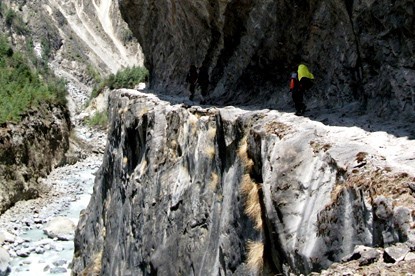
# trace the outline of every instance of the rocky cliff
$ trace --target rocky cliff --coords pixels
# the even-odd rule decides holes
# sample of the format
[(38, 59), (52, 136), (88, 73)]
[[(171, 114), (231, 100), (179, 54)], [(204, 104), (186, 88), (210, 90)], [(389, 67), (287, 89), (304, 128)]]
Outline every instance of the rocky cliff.
[[(117, 2), (111, 0), (81, 1), (64, 1), (42, 0), (29, 1), (21, 0), (12, 1), (2, 0), (0, 4), (0, 34), (5, 35), (16, 52), (22, 52), (30, 61), (31, 65), (51, 72), (67, 81), (69, 108), (72, 116), (83, 108), (92, 86), (102, 76), (115, 72), (124, 67), (142, 64), (142, 55), (140, 47), (120, 15)], [(77, 158), (63, 157), (69, 146), (71, 124), (67, 107), (49, 106), (33, 110), (25, 114), (23, 122), (17, 125), (9, 124), (0, 127), (0, 192), (0, 214), (17, 201), (39, 196), (42, 188), (38, 178), (46, 176), (53, 167), (66, 161), (70, 163)], [(75, 140), (72, 144), (78, 144)]]
[(9, 33), (11, 42), (18, 48), (31, 48), (39, 60), (48, 63), (56, 74), (70, 80), (88, 92), (90, 91), (84, 84), (91, 85), (98, 77), (107, 75), (129, 66), (142, 65), (143, 61), (141, 48), (121, 17), (117, 1), (111, 0), (103, 0), (85, 1), (81, 0), (67, 1), (43, 0), (28, 1), (22, 0), (13, 1), (5, 0), (3, 6), (14, 11), (18, 18), (12, 22), (9, 27), (1, 26), (4, 32)]
[(344, 1), (340, 0), (320, 1), (257, 1), (253, 0), (231, 1), (198, 0), (194, 1), (130, 0), (119, 0), (122, 15), (141, 44), (146, 59), (145, 64), (150, 71), (152, 88), (172, 94), (184, 91), (186, 74), (190, 64), (207, 67), (210, 75), (212, 100), (218, 103), (239, 103), (268, 102), (281, 109), (287, 105), (287, 80), (291, 71), (295, 69), (300, 61), (309, 65), (316, 77), (316, 84), (312, 92), (313, 105), (339, 107), (351, 101), (359, 101), (363, 108), (381, 115), (405, 112), (414, 113), (415, 100), (415, 53), (414, 4), (412, 0), (388, 1)]
[[(349, 256), (358, 245), (383, 248), (398, 243), (406, 243), (407, 253), (414, 249), (415, 176), (413, 152), (413, 133), (387, 130), (388, 123), (378, 124), (372, 120), (370, 133), (358, 127), (335, 126), (327, 117), (318, 117), (313, 120), (275, 111), (265, 110), (253, 111), (231, 107), (206, 109), (163, 101), (152, 95), (130, 90), (118, 90), (110, 95), (110, 127), (107, 146), (102, 167), (97, 175), (91, 202), (81, 216), (76, 235), (73, 270), (76, 274), (125, 275), (250, 275), (260, 272), (273, 275), (281, 273), (308, 273), (326, 268), (335, 261), (360, 259), (361, 252)], [(344, 118), (336, 122), (346, 126), (349, 118)], [(378, 261), (378, 254), (363, 265)], [(368, 118), (362, 118), (361, 125), (367, 126)], [(359, 118), (355, 118), (352, 123), (359, 124)]]
[(2, 213), (18, 201), (35, 198), (45, 191), (41, 179), (45, 177), (54, 167), (63, 163), (66, 161), (65, 154), (69, 147), (69, 137), (71, 125), (68, 110), (63, 107), (44, 104), (21, 116), (22, 120), (19, 124), (7, 123), (0, 127), (0, 213)]

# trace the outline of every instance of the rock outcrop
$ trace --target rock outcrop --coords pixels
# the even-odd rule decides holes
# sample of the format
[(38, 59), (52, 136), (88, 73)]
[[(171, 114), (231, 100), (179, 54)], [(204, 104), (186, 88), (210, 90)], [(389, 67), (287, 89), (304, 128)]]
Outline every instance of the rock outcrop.
[[(366, 132), (362, 129), (330, 126), (286, 113), (267, 110), (250, 111), (231, 107), (206, 109), (165, 102), (152, 95), (130, 90), (119, 90), (110, 94), (110, 129), (103, 164), (97, 175), (91, 202), (81, 216), (75, 238), (75, 253), (73, 270), (76, 274), (129, 275), (252, 275), (256, 270), (271, 274), (288, 273), (307, 273), (329, 267), (334, 262), (338, 262), (355, 252), (355, 246), (386, 247), (399, 242), (414, 241), (414, 212), (415, 200), (410, 185), (414, 183), (415, 167), (412, 153), (404, 148), (413, 146), (413, 140), (402, 143), (402, 138), (383, 132)], [(367, 264), (379, 260), (379, 255), (367, 256)]]
[(72, 82), (90, 92), (91, 89), (84, 84), (91, 85), (102, 77), (126, 67), (143, 65), (142, 49), (121, 17), (117, 0), (97, 0), (89, 1), (79, 0), (67, 1), (45, 0), (35, 0), (31, 1), (21, 0), (12, 1), (6, 0), (2, 2), (6, 15), (8, 9), (13, 10), (16, 15), (16, 22), (7, 27), (0, 22), (0, 27), (4, 32), (13, 34), (10, 39), (14, 46), (23, 50), (30, 48), (41, 63), (49, 64), (54, 73)]
[(415, 108), (415, 51), (414, 4), (412, 0), (388, 1), (344, 1), (340, 0), (320, 1), (257, 1), (253, 0), (237, 1), (217, 1), (197, 0), (193, 1), (131, 0), (119, 0), (122, 15), (141, 44), (146, 59), (145, 64), (151, 74), (151, 88), (171, 94), (185, 91), (186, 74), (190, 64), (207, 67), (210, 75), (212, 100), (218, 103), (239, 103), (270, 102), (282, 109), (287, 103), (287, 85), (289, 74), (301, 62), (307, 63), (316, 76), (316, 85), (312, 92), (315, 105), (339, 106), (358, 99), (363, 107), (382, 115), (397, 114), (408, 112), (413, 115)]
[(7, 123), (0, 127), (0, 213), (2, 213), (19, 200), (25, 200), (37, 197), (45, 190), (39, 178), (45, 177), (55, 166), (65, 163), (65, 154), (69, 147), (69, 138), (71, 127), (68, 109), (60, 106), (54, 106), (47, 104), (43, 104), (38, 107), (28, 112), (22, 116), (22, 120), (19, 124)]

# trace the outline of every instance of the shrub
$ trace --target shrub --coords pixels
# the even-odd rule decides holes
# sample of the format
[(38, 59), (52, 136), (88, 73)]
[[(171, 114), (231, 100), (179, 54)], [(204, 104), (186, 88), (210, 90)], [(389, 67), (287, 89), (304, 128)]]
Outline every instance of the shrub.
[(92, 92), (91, 97), (92, 98), (98, 95), (107, 87), (110, 89), (128, 88), (132, 88), (141, 82), (145, 82), (148, 78), (148, 74), (149, 74), (147, 69), (143, 67), (129, 67), (117, 72), (115, 75), (112, 74), (107, 78), (103, 80), (98, 84), (95, 87)]
[(16, 13), (11, 9), (8, 9), (5, 14), (5, 22), (8, 27), (11, 27), (14, 19), (16, 17)]
[(99, 83), (103, 81), (102, 80), (101, 76), (97, 70), (91, 65), (89, 64), (87, 67), (87, 73), (95, 83)]
[(16, 14), (16, 12), (12, 9), (8, 9), (5, 13), (5, 22), (7, 27), (13, 27), (16, 33), (20, 35), (27, 34), (28, 32), (28, 30), (22, 18)]
[(26, 112), (29, 109), (36, 106), (42, 102), (48, 102), (58, 104), (66, 104), (66, 91), (65, 82), (57, 78), (50, 74), (45, 74), (40, 77), (38, 71), (30, 66), (27, 58), (20, 53), (14, 52), (8, 43), (6, 37), (0, 36), (0, 124), (9, 121), (18, 122), (22, 113)]
[(0, 2), (0, 16), (3, 17), (4, 15), (5, 6), (4, 6), (3, 2)]
[(95, 127), (106, 128), (108, 123), (108, 116), (106, 111), (102, 111), (104, 112), (97, 112), (90, 118), (86, 121), (87, 125), (88, 125), (91, 127)]

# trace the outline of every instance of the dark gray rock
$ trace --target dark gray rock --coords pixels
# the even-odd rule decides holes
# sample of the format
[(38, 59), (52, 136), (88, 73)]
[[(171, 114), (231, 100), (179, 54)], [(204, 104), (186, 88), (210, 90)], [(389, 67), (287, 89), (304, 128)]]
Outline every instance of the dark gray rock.
[(407, 186), (412, 190), (410, 191), (415, 192), (415, 183), (413, 182), (409, 183), (407, 183)]
[(65, 273), (67, 272), (67, 269), (62, 267), (52, 267), (49, 272), (50, 274), (54, 274)]
[(414, 51), (415, 31), (413, 27), (413, 0), (391, 1), (343, 1), (339, 0), (304, 2), (298, 1), (213, 1), (201, 0), (170, 3), (162, 0), (119, 0), (121, 13), (142, 46), (146, 60), (145, 65), (151, 72), (150, 87), (164, 93), (176, 94), (185, 91), (185, 78), (190, 64), (209, 67), (212, 100), (221, 103), (263, 103), (270, 99), (280, 108), (285, 108), (288, 95), (287, 80), (290, 73), (301, 61), (309, 64), (316, 77), (316, 84), (312, 92), (313, 100), (321, 105), (341, 105), (358, 99), (363, 107), (384, 116), (404, 112), (414, 115), (413, 88), (415, 84)]
[[(2, 199), (0, 202), (0, 214), (20, 200), (26, 200), (38, 197), (45, 188), (40, 180), (41, 177), (45, 177), (54, 167), (61, 163), (64, 158), (64, 154), (69, 146), (69, 135), (71, 127), (70, 123), (69, 112), (65, 107), (57, 107), (47, 104), (42, 104), (37, 108), (22, 115), (22, 121), (18, 124), (8, 124), (0, 129), (0, 138), (2, 142), (0, 146), (0, 195)], [(26, 225), (30, 225), (32, 221), (26, 221)]]
[(377, 249), (365, 246), (359, 245), (360, 246), (356, 246), (352, 254), (344, 258), (343, 257), (343, 262), (346, 262), (354, 260), (358, 260), (359, 264), (359, 266), (364, 266), (369, 265), (379, 260), (380, 256), (380, 254), (378, 250)]
[[(371, 164), (370, 157), (362, 173), (348, 173), (340, 164), (352, 164), (361, 148), (372, 153), (371, 147), (358, 145), (355, 134), (348, 138), (346, 128), (335, 139), (329, 136), (326, 128), (318, 123), (272, 112), (243, 110), (232, 107), (204, 109), (197, 107), (184, 107), (159, 100), (154, 96), (130, 90), (118, 90), (110, 96), (110, 122), (109, 138), (102, 166), (97, 175), (93, 194), (88, 208), (82, 212), (75, 237), (75, 255), (72, 268), (75, 274), (94, 273), (110, 275), (127, 274), (137, 275), (158, 274), (174, 275), (181, 274), (201, 274), (206, 275), (227, 274), (250, 275), (250, 271), (274, 274), (289, 272), (296, 274), (318, 271), (352, 253), (356, 244), (374, 247), (400, 241), (400, 230), (403, 236), (414, 230), (399, 226), (407, 222), (407, 212), (378, 191), (376, 180), (372, 175), (388, 174), (388, 185), (400, 184), (407, 179), (400, 176), (393, 180), (393, 173), (384, 172), (376, 174), (385, 163)], [(360, 252), (360, 265), (366, 265), (377, 260), (379, 255), (375, 249)]]
[(54, 261), (52, 264), (55, 266), (62, 266), (66, 264), (68, 262), (65, 260), (56, 260), (58, 261)]
[(42, 247), (36, 247), (35, 249), (35, 253), (38, 254), (44, 254), (45, 253), (45, 249)]
[(16, 252), (17, 256), (22, 257), (27, 257), (31, 254), (31, 250), (27, 248), (23, 248), (25, 249), (18, 249)]
[(415, 240), (409, 240), (405, 242), (406, 246), (408, 246), (408, 248), (409, 248), (411, 252), (415, 251)]
[(409, 247), (405, 244), (400, 243), (393, 246), (385, 248), (385, 249), (383, 257), (385, 262), (390, 263), (395, 263), (404, 260), (406, 255), (410, 252), (410, 251)]

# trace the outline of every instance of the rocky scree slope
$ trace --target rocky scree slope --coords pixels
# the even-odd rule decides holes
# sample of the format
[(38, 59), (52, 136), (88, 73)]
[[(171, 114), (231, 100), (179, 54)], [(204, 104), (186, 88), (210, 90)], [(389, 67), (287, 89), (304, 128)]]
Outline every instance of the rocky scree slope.
[(38, 58), (42, 59), (49, 63), (56, 74), (73, 81), (82, 87), (86, 84), (92, 85), (97, 77), (116, 72), (120, 69), (129, 66), (142, 65), (142, 54), (140, 46), (133, 37), (126, 24), (122, 19), (118, 7), (118, 2), (113, 0), (101, 0), (87, 1), (79, 0), (67, 1), (41, 0), (27, 1), (23, 0), (11, 1), (5, 0), (4, 4), (15, 11), (22, 19), (22, 27), (27, 28), (26, 32), (14, 32), (12, 40), (18, 48), (31, 43)]
[[(78, 274), (129, 275), (225, 275), (250, 275), (257, 272), (274, 275), (280, 273), (308, 273), (329, 267), (335, 261), (360, 259), (357, 255), (350, 256), (358, 244), (373, 247), (387, 247), (400, 242), (411, 251), (415, 240), (414, 223), (415, 201), (414, 195), (415, 171), (413, 152), (409, 150), (415, 143), (405, 137), (396, 137), (385, 132), (367, 132), (359, 128), (329, 126), (288, 113), (266, 110), (251, 111), (232, 107), (204, 109), (196, 106), (190, 108), (181, 104), (173, 105), (150, 94), (145, 94), (132, 90), (120, 90), (110, 95), (110, 126), (107, 145), (102, 166), (97, 175), (90, 204), (81, 216), (75, 239), (74, 272)], [(371, 258), (366, 265), (380, 258)]]
[(188, 0), (182, 1), (142, 0), (119, 0), (122, 15), (141, 44), (146, 59), (145, 66), (150, 70), (151, 88), (168, 93), (182, 93), (185, 89), (185, 77), (190, 64), (207, 67), (210, 75), (212, 98), (218, 103), (238, 103), (271, 102), (279, 108), (286, 108), (288, 75), (301, 62), (307, 63), (316, 77), (316, 85), (312, 92), (314, 105), (340, 106), (351, 101), (359, 101), (363, 107), (382, 115), (388, 115), (392, 112), (413, 114), (415, 109), (415, 31), (414, 2), (410, 0), (388, 1), (348, 1), (336, 0), (322, 1), (318, 0), (308, 1), (257, 1), (253, 0), (237, 1)]

